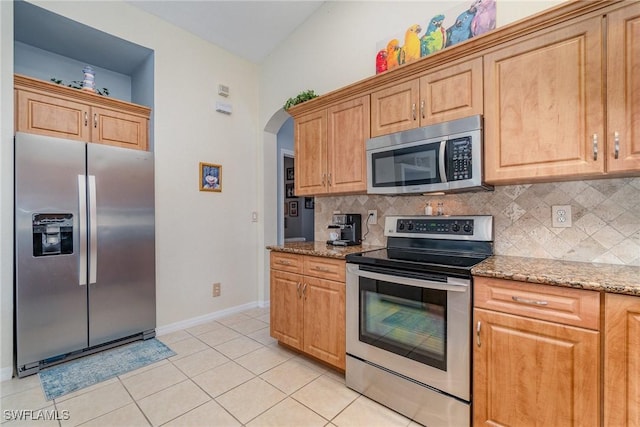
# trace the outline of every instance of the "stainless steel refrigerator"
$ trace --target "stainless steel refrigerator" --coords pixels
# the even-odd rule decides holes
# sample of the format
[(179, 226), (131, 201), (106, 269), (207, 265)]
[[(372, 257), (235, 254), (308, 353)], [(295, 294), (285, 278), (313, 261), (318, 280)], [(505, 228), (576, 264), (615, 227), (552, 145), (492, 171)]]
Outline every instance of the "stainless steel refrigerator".
[(154, 172), (153, 153), (142, 151), (22, 133), (17, 133), (15, 139), (15, 343), (17, 372), (20, 377), (32, 374), (50, 364), (126, 342), (155, 337), (155, 251)]

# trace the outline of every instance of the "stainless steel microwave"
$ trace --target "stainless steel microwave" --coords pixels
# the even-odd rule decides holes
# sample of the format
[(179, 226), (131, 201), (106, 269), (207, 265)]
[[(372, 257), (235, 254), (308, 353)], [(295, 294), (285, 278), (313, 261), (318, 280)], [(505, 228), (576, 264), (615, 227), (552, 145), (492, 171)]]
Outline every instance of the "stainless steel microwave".
[(479, 190), (493, 190), (492, 186), (485, 185), (483, 180), (482, 117), (478, 115), (465, 118), (373, 138), (367, 140), (367, 174), (369, 194), (397, 194), (443, 192), (457, 192)]

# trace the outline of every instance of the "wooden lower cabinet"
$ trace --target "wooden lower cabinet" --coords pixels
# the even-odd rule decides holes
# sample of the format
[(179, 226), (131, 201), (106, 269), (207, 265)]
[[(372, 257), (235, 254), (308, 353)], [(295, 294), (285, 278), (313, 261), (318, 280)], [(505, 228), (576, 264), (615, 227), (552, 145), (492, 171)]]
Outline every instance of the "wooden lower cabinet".
[(605, 329), (604, 352), (604, 425), (608, 427), (627, 426), (640, 426), (640, 297), (612, 294), (607, 294), (605, 298)]
[[(593, 305), (593, 300), (599, 301), (599, 293), (541, 285), (524, 284), (505, 280), (477, 278), (474, 283), (475, 291), (474, 326), (473, 413), (473, 426), (600, 426), (600, 331), (573, 326), (550, 320), (556, 307), (558, 316), (566, 316), (572, 310), (580, 311), (585, 306), (595, 313), (584, 313), (587, 317), (598, 319), (599, 304)], [(512, 289), (515, 298), (503, 298)], [(540, 310), (541, 316), (547, 320), (536, 319), (536, 310)], [(485, 308), (493, 305), (497, 310)], [(575, 304), (564, 304), (573, 300)]]
[(345, 331), (345, 261), (334, 259), (276, 252), (271, 252), (270, 293), (270, 320), (271, 336), (281, 342), (342, 370), (345, 369), (346, 338)]

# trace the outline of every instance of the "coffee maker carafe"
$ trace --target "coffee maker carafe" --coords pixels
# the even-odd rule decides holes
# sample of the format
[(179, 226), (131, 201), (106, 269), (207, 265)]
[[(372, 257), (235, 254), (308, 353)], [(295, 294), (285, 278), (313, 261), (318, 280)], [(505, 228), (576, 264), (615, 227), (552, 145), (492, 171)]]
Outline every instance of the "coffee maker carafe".
[(347, 246), (358, 245), (362, 243), (361, 230), (361, 214), (334, 214), (332, 217), (332, 223), (328, 227), (330, 230), (330, 239), (326, 243), (337, 246)]

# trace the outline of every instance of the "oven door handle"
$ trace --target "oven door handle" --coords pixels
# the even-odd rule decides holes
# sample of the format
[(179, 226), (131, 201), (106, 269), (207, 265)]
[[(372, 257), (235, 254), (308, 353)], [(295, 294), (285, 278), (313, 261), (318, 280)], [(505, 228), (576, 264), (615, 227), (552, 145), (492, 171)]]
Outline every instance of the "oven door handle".
[(373, 280), (377, 280), (411, 286), (415, 286), (427, 289), (431, 289), (458, 292), (466, 292), (469, 287), (470, 281), (465, 279), (461, 279), (449, 277), (447, 283), (441, 283), (413, 278), (409, 278), (360, 270), (357, 265), (352, 264), (348, 264), (347, 267), (348, 272), (355, 274), (360, 277), (365, 277)]

